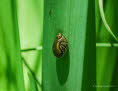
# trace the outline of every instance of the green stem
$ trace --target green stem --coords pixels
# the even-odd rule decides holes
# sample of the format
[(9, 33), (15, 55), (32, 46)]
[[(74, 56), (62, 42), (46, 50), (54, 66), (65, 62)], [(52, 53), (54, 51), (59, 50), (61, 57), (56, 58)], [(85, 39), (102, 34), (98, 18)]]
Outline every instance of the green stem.
[(22, 58), (22, 59), (25, 65), (31, 73), (34, 78), (34, 79), (37, 83), (39, 86), (40, 87), (42, 87), (41, 83), (39, 82), (35, 75), (35, 74), (29, 66), (23, 57)]
[(118, 47), (118, 43), (96, 43), (96, 47)]
[(25, 52), (37, 50), (38, 51), (42, 50), (42, 46), (37, 46), (39, 47), (33, 48), (21, 49), (21, 52)]

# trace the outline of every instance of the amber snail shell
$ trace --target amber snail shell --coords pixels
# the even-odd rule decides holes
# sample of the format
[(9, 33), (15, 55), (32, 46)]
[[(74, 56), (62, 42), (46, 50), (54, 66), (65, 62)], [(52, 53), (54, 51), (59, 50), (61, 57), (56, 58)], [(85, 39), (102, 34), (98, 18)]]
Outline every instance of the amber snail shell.
[(56, 57), (59, 58), (63, 57), (66, 53), (68, 49), (68, 43), (66, 38), (60, 33), (58, 33), (55, 40), (53, 44), (53, 52)]

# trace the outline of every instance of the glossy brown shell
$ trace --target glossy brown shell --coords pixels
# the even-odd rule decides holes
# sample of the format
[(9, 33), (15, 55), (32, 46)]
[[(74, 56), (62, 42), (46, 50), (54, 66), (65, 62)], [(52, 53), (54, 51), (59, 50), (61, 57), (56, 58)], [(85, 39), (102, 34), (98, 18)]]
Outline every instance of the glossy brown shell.
[(66, 38), (60, 33), (57, 34), (59, 35), (57, 35), (55, 40), (53, 44), (53, 52), (56, 57), (59, 58), (63, 57), (66, 53), (68, 49), (68, 43)]

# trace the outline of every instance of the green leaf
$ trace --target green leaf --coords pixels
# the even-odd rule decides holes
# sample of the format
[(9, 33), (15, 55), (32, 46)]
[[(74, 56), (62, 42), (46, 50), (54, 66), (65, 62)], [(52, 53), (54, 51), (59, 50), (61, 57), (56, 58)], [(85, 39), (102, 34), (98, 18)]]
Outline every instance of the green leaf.
[(105, 18), (103, 7), (103, 0), (99, 0), (99, 7), (102, 20), (107, 30), (116, 41), (118, 42), (118, 39), (112, 31)]
[[(117, 75), (118, 77), (117, 72), (117, 67), (116, 69), (117, 61), (117, 48), (113, 47), (109, 47), (105, 48), (106, 47), (99, 47), (101, 48), (96, 48), (96, 56), (97, 72), (97, 84), (98, 86), (102, 86), (102, 88), (100, 87), (97, 88), (97, 91), (116, 91), (118, 90), (117, 86), (118, 82)], [(117, 26), (118, 24), (117, 18), (118, 14), (117, 12), (118, 10), (117, 5), (118, 1), (116, 0), (114, 0), (114, 2), (110, 0), (106, 0), (106, 1), (104, 0), (103, 6), (104, 10), (105, 17), (107, 22), (109, 25), (111, 29), (117, 37), (118, 35), (118, 30), (117, 32), (118, 26)], [(102, 25), (98, 27), (98, 30), (97, 28), (99, 35), (98, 33), (97, 39), (100, 39), (98, 40), (97, 41), (97, 42), (101, 42), (105, 43), (106, 42), (110, 44), (111, 42), (111, 44), (115, 42), (113, 37), (109, 34), (108, 30), (106, 30), (106, 25), (105, 27), (104, 22), (103, 22), (98, 21), (97, 20), (96, 26), (98, 26), (97, 24), (101, 24)], [(96, 0), (96, 4), (97, 8), (99, 8), (98, 6), (100, 1)], [(100, 19), (102, 17), (98, 16), (100, 15), (99, 13), (96, 17), (96, 19)]]
[(0, 64), (1, 62), (0, 70), (1, 68), (0, 73), (1, 74), (0, 81), (0, 90), (3, 91), (24, 91), (24, 86), (23, 71), (21, 58), (20, 49), (19, 33), (18, 26), (16, 8), (17, 10), (16, 1), (14, 0), (1, 0), (0, 3)]
[[(42, 41), (43, 25), (43, 0), (17, 0), (18, 7), (17, 11), (18, 9), (18, 19), (20, 34), (21, 49), (37, 48), (38, 46), (42, 46)], [(33, 50), (35, 51), (22, 52), (22, 55), (25, 59), (27, 63), (32, 70), (35, 74), (40, 83), (41, 83), (42, 77), (42, 51), (41, 51)], [(25, 85), (26, 91), (29, 87), (29, 83), (28, 76), (29, 75), (25, 74), (24, 78), (25, 82)], [(27, 73), (27, 70), (25, 66), (23, 72), (25, 73)]]
[(83, 72), (83, 79), (82, 90), (80, 91), (96, 91), (96, 86), (95, 88), (96, 82), (96, 60), (95, 62), (96, 58), (96, 41), (95, 36), (96, 38), (95, 33), (96, 35), (95, 22), (95, 1), (93, 0), (89, 0), (88, 5), (87, 21), (86, 34), (85, 48), (84, 57)]
[[(44, 31), (43, 40), (44, 38), (43, 47), (43, 91), (79, 91), (84, 90), (82, 91), (87, 91), (87, 88), (85, 89), (82, 88), (87, 87), (90, 85), (89, 89), (95, 91), (95, 88), (92, 87), (92, 83), (89, 79), (93, 79), (94, 80), (93, 82), (95, 82), (95, 34), (95, 21), (94, 14), (95, 16), (94, 8), (94, 0), (93, 0), (91, 4), (91, 0), (45, 0), (44, 7), (45, 5), (44, 12)], [(62, 58), (59, 59), (55, 57), (52, 51), (52, 46), (55, 39), (58, 33), (61, 33), (67, 38), (68, 42), (69, 50), (66, 55)], [(86, 75), (87, 71), (87, 68), (89, 73), (90, 71), (90, 75)], [(93, 62), (93, 64), (92, 65), (89, 63)], [(90, 7), (90, 5), (93, 5), (93, 6)], [(85, 81), (85, 79), (87, 80), (89, 81)], [(89, 57), (86, 56), (89, 55)], [(93, 14), (92, 16), (90, 15)], [(91, 50), (91, 55), (90, 53)], [(83, 81), (84, 78), (84, 83)]]

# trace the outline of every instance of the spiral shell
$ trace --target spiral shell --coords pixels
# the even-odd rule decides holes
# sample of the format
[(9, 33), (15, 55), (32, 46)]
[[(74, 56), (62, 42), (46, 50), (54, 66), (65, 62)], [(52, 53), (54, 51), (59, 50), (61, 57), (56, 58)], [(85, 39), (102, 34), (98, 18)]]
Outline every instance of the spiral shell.
[(68, 49), (68, 43), (66, 38), (60, 33), (58, 33), (54, 42), (53, 47), (53, 52), (56, 57), (59, 58), (63, 57), (66, 53)]

